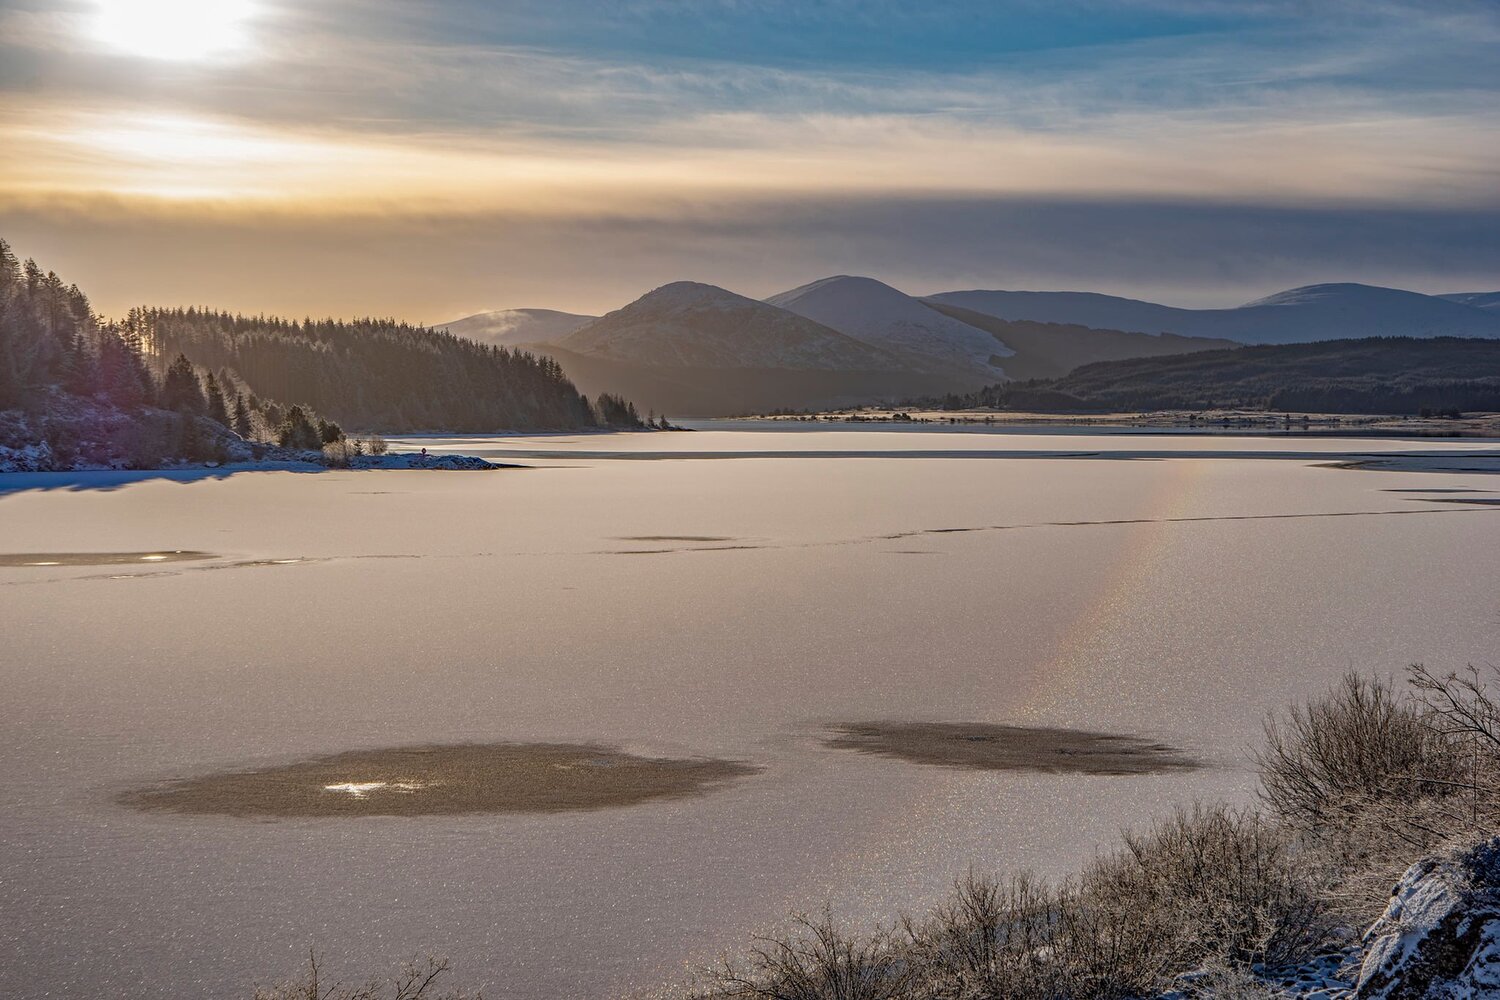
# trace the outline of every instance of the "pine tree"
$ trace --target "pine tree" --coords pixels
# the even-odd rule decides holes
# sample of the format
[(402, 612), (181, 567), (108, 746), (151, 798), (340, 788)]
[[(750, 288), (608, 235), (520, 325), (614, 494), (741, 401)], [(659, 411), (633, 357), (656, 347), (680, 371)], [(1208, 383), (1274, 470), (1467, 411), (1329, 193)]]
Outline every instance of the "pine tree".
[(206, 400), (206, 414), (210, 419), (227, 426), (230, 422), (230, 418), (223, 393), (218, 378), (210, 371), (207, 375), (205, 392)]
[(161, 392), (160, 402), (164, 408), (188, 415), (201, 415), (207, 410), (207, 403), (192, 364), (184, 354), (178, 354), (167, 370)]
[(246, 404), (243, 394), (236, 391), (232, 419), (232, 429), (243, 438), (249, 439), (253, 430), (249, 409)]
[(311, 422), (301, 405), (294, 405), (287, 412), (285, 418), (277, 429), (277, 442), (280, 446), (301, 450), (319, 450), (324, 442), (318, 428)]

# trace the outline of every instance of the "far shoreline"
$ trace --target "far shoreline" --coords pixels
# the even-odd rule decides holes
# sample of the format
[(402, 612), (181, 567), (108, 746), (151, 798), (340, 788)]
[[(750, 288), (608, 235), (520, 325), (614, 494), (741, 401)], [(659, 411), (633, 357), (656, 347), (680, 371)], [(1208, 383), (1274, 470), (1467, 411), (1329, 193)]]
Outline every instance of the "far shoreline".
[(1480, 412), (1455, 417), (1426, 417), (1396, 414), (1304, 413), (1231, 408), (1208, 410), (1181, 410), (1048, 413), (1044, 412), (977, 409), (950, 411), (930, 408), (856, 407), (797, 413), (754, 414), (721, 419), (757, 423), (864, 425), (1043, 429), (1049, 427), (1076, 429), (1095, 428), (1137, 429), (1162, 432), (1222, 433), (1227, 432), (1356, 436), (1500, 438), (1500, 413)]

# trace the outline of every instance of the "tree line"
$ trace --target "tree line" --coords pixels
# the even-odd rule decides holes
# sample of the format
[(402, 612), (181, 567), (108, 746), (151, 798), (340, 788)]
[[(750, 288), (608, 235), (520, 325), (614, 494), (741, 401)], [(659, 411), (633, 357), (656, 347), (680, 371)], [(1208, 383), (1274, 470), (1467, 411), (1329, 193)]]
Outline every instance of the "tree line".
[(277, 399), (297, 399), (348, 426), (395, 432), (418, 431), (485, 432), (516, 429), (568, 429), (642, 426), (639, 416), (628, 402), (605, 394), (592, 402), (578, 391), (555, 360), (516, 350), (473, 342), (450, 334), (389, 319), (331, 320), (294, 320), (188, 308), (140, 310), (155, 349), (167, 356), (182, 353), (207, 368), (232, 370), (254, 392)]
[(310, 451), (344, 439), (343, 425), (391, 431), (482, 432), (515, 429), (637, 428), (645, 425), (632, 402), (605, 392), (592, 401), (578, 392), (553, 359), (475, 343), (392, 320), (295, 321), (194, 309), (133, 308), (120, 321), (99, 317), (82, 290), (29, 259), (23, 261), (0, 239), (0, 451), (0, 459), (25, 452), (48, 467), (70, 468), (78, 463), (151, 467), (169, 459), (212, 460), (251, 441)]

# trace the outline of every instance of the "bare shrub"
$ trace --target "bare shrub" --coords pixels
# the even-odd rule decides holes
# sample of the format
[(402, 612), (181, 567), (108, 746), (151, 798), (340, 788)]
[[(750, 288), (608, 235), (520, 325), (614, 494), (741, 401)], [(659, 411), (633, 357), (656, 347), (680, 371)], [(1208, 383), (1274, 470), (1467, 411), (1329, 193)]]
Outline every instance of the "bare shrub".
[(1079, 876), (1054, 889), (1028, 875), (1001, 881), (970, 875), (956, 883), (952, 896), (923, 920), (904, 920), (903, 936), (884, 930), (863, 938), (840, 935), (827, 918), (815, 923), (801, 917), (793, 934), (764, 939), (742, 966), (728, 963), (711, 974), (713, 988), (703, 996), (822, 1000), (909, 998), (913, 1000), (1125, 1000), (1165, 990), (1185, 971), (1199, 969), (1241, 970), (1258, 963), (1275, 965), (1300, 959), (1327, 940), (1328, 929), (1314, 871), (1302, 863), (1287, 832), (1257, 814), (1218, 806), (1180, 811), (1141, 835), (1127, 835), (1125, 849), (1099, 858)]
[(482, 994), (466, 992), (460, 989), (442, 989), (440, 981), (450, 973), (450, 962), (445, 958), (431, 956), (406, 962), (395, 975), (386, 980), (372, 980), (363, 984), (351, 985), (326, 981), (317, 954), (310, 951), (307, 965), (298, 976), (270, 987), (256, 989), (252, 1000), (483, 1000)]
[(867, 936), (846, 933), (836, 926), (827, 910), (819, 919), (795, 914), (791, 933), (757, 938), (745, 961), (737, 963), (725, 958), (717, 968), (705, 971), (709, 988), (699, 995), (704, 998), (764, 998), (768, 1000), (902, 1000), (913, 996), (916, 983), (914, 966), (903, 958), (895, 933), (884, 927)]
[(919, 925), (909, 919), (905, 925), (910, 940), (909, 957), (915, 976), (924, 985), (921, 995), (936, 998), (984, 998), (1008, 1000), (1054, 995), (1058, 965), (1051, 957), (1057, 938), (1059, 895), (1043, 883), (1026, 874), (1001, 882), (971, 873), (956, 883), (951, 900), (937, 907), (926, 921)]
[(1303, 863), (1291, 834), (1256, 812), (1217, 806), (1198, 806), (1178, 811), (1143, 834), (1126, 834), (1125, 850), (1099, 860), (1081, 876), (1080, 893), (1084, 905), (1136, 919), (1138, 940), (1125, 942), (1142, 953), (1139, 976), (1171, 975), (1215, 959), (1236, 967), (1257, 962), (1275, 965), (1300, 959), (1324, 941), (1328, 931), (1322, 911), (1317, 873)]
[(1424, 775), (1442, 779), (1447, 753), (1416, 702), (1399, 694), (1389, 682), (1350, 674), (1330, 693), (1287, 711), (1285, 721), (1272, 716), (1265, 724), (1265, 746), (1255, 757), (1260, 769), (1263, 800), (1277, 816), (1296, 827), (1318, 832), (1347, 825), (1353, 814), (1368, 808), (1372, 800), (1413, 799), (1442, 789), (1413, 780)]
[(382, 437), (378, 435), (372, 434), (365, 439), (365, 446), (368, 454), (375, 456), (381, 456), (386, 454), (388, 450), (388, 442)]
[(1486, 690), (1476, 670), (1438, 677), (1421, 666), (1413, 666), (1405, 692), (1386, 682), (1347, 676), (1337, 689), (1303, 707), (1289, 710), (1287, 719), (1268, 721), (1266, 746), (1259, 756), (1263, 799), (1281, 820), (1307, 836), (1309, 859), (1336, 874), (1325, 899), (1349, 924), (1364, 924), (1381, 913), (1392, 883), (1411, 862), (1444, 844), (1492, 831), (1500, 824), (1500, 708)]

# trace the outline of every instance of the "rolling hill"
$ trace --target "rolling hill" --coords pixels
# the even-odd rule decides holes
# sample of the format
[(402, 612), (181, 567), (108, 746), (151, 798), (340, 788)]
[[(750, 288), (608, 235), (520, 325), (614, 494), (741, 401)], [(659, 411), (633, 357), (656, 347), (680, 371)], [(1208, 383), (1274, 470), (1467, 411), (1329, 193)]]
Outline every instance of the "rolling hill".
[(1290, 343), (1377, 336), (1428, 337), (1500, 337), (1500, 313), (1468, 303), (1397, 289), (1347, 283), (1311, 285), (1285, 291), (1230, 309), (1184, 309), (1131, 299), (1086, 292), (955, 291), (927, 297), (926, 302), (959, 307), (1005, 320), (1028, 320), (1139, 332), (1222, 338), (1249, 344)]
[(771, 297), (765, 301), (894, 354), (914, 370), (940, 372), (945, 370), (994, 378), (1004, 374), (1005, 359), (1016, 352), (991, 334), (927, 307), (919, 300), (875, 279), (853, 276), (839, 276), (822, 279)]
[(1091, 328), (1078, 325), (1004, 320), (932, 301), (928, 306), (955, 319), (988, 332), (1014, 350), (1013, 356), (1005, 359), (1005, 371), (1010, 378), (1021, 379), (1058, 377), (1082, 365), (1103, 361), (1182, 354), (1208, 350), (1223, 350), (1241, 346), (1232, 341), (1222, 339), (1180, 336), (1173, 334), (1150, 334)]
[(783, 309), (707, 284), (678, 281), (655, 290), (554, 343), (532, 347), (553, 357), (585, 393), (619, 392), (634, 400), (639, 407), (680, 416), (719, 416), (773, 409), (831, 406), (907, 396), (962, 384), (975, 389), (983, 380), (913, 369), (903, 358)]
[(964, 404), (1040, 410), (1112, 410), (1203, 409), (1228, 406), (1304, 412), (1417, 413), (1423, 410), (1500, 411), (1500, 339), (1437, 338), (1371, 338), (1286, 345), (1263, 345), (1236, 349), (1089, 364), (1057, 379), (1006, 383), (975, 393)]
[(1486, 292), (1452, 293), (1436, 296), (1440, 298), (1449, 301), (1482, 309), (1500, 311), (1500, 291)]

